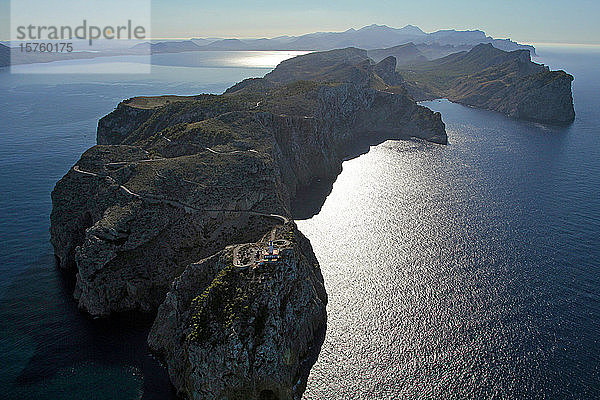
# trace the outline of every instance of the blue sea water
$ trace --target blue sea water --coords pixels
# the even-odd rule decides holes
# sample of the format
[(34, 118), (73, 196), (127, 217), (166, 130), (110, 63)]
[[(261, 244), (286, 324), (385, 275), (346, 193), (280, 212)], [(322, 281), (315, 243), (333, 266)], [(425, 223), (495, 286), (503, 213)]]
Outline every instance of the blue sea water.
[[(369, 153), (344, 163), (343, 170), (318, 216), (297, 223), (310, 240), (320, 261), (329, 295), (327, 336), (319, 358), (309, 378), (305, 399), (488, 398), (600, 399), (600, 113), (599, 49), (540, 47), (540, 61), (575, 74), (574, 90), (577, 119), (572, 126), (558, 128), (510, 120), (496, 113), (472, 109), (441, 100), (425, 104), (443, 114), (451, 144), (440, 146), (417, 141), (389, 141), (372, 148)], [(216, 54), (182, 54), (172, 59), (157, 58), (151, 75), (15, 75), (0, 69), (0, 364), (1, 399), (173, 399), (166, 373), (149, 354), (144, 342), (149, 320), (124, 316), (118, 321), (92, 321), (79, 312), (71, 296), (72, 283), (56, 270), (49, 238), (50, 190), (86, 149), (94, 144), (96, 122), (122, 99), (138, 95), (218, 93), (243, 78), (262, 75), (289, 54), (232, 52)]]
[(319, 215), (297, 224), (311, 241), (322, 268), (329, 299), (327, 335), (318, 360), (311, 373), (305, 399), (600, 399), (600, 157), (600, 75), (600, 50), (541, 47), (542, 61), (555, 68), (563, 68), (575, 75), (574, 90), (577, 119), (573, 125), (560, 128), (510, 120), (497, 113), (473, 109), (439, 100), (424, 104), (442, 113), (450, 139), (447, 147), (416, 141), (390, 141), (372, 148), (369, 153), (346, 163)]

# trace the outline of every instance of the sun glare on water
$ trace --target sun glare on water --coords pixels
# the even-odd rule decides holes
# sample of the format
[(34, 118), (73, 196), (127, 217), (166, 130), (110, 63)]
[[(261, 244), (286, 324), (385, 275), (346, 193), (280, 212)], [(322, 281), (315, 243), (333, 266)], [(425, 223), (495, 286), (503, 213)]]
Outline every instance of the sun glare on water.
[(236, 66), (254, 68), (274, 68), (281, 62), (287, 59), (306, 54), (311, 52), (307, 51), (246, 51), (237, 58), (231, 61)]

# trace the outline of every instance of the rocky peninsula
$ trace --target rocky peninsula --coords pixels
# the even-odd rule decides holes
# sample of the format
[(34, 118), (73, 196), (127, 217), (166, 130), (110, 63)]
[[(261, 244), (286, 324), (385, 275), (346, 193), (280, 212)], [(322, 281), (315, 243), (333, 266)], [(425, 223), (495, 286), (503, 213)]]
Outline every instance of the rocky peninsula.
[[(265, 77), (244, 80), (220, 95), (140, 97), (124, 101), (98, 122), (97, 145), (86, 151), (52, 191), (51, 236), (58, 267), (76, 276), (74, 295), (81, 309), (96, 318), (122, 312), (145, 312), (157, 315), (147, 340), (151, 349), (164, 362), (179, 396), (192, 399), (300, 399), (325, 334), (327, 296), (320, 268), (309, 241), (296, 229), (292, 204), (317, 181), (332, 183), (340, 172), (342, 161), (388, 139), (418, 138), (444, 145), (448, 140), (440, 114), (416, 104), (415, 100), (444, 97), (460, 103), (500, 111), (512, 117), (548, 122), (569, 122), (574, 118), (569, 74), (532, 63), (527, 49), (508, 53), (483, 44), (468, 52), (459, 53), (440, 60), (424, 61), (412, 50), (393, 48), (395, 57), (379, 50), (375, 63), (366, 51), (354, 48), (307, 54), (283, 62)], [(397, 57), (408, 54), (417, 64), (398, 66)]]
[[(72, 169), (58, 182), (52, 194), (51, 236), (58, 267), (76, 276), (75, 296), (81, 309), (97, 318), (130, 311), (157, 313), (148, 341), (151, 348), (165, 363), (178, 394), (189, 399), (300, 399), (325, 332), (327, 298), (320, 269), (308, 240), (296, 229), (290, 203), (316, 180), (332, 182), (341, 170), (342, 160), (384, 140), (415, 137), (444, 145), (448, 140), (440, 114), (418, 105), (406, 91), (386, 89), (403, 83), (392, 57), (374, 64), (365, 51), (354, 48), (301, 56), (284, 62), (263, 78), (244, 80), (220, 95), (144, 97), (126, 100), (98, 123), (97, 145), (86, 151)], [(276, 260), (258, 261), (268, 243), (278, 243)]]
[(573, 122), (575, 118), (572, 91), (573, 76), (563, 71), (552, 71), (546, 66), (532, 62), (530, 50), (517, 50), (509, 52), (497, 49), (490, 44), (481, 44), (468, 51), (460, 52), (435, 60), (409, 63), (398, 68), (405, 81), (402, 90), (408, 90), (416, 100), (429, 100), (437, 98), (446, 98), (453, 102), (469, 106), (501, 112), (512, 118), (551, 124), (567, 124)]

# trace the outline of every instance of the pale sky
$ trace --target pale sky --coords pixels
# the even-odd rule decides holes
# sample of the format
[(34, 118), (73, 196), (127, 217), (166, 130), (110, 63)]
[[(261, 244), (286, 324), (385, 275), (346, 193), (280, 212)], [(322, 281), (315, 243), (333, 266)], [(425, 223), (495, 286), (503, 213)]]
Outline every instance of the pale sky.
[[(296, 35), (318, 31), (341, 31), (352, 27), (357, 28), (375, 23), (398, 27), (410, 24), (416, 25), (427, 32), (443, 29), (479, 29), (496, 38), (509, 38), (521, 42), (534, 42), (600, 44), (600, 0), (502, 0), (498, 1), (440, 0), (427, 0), (409, 1), (387, 0), (368, 1), (360, 0), (306, 0), (302, 1), (268, 0), (251, 1), (227, 0), (200, 1), (194, 0), (152, 0), (152, 36), (157, 38), (222, 37), (272, 37), (285, 34)], [(1, 37), (8, 38), (9, 9), (10, 0), (0, 0), (0, 23), (2, 27)], [(102, 0), (87, 0), (90, 5), (101, 7)], [(47, 2), (40, 0), (40, 5)]]

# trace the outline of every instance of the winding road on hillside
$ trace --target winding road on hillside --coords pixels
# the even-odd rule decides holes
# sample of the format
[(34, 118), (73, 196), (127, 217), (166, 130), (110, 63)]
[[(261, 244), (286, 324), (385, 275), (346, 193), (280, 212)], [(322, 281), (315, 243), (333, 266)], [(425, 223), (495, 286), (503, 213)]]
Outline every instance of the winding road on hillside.
[(250, 215), (279, 219), (283, 224), (287, 224), (290, 219), (282, 215), (265, 213), (249, 210), (223, 209), (218, 209), (198, 208), (188, 204), (178, 201), (164, 198), (159, 196), (143, 195), (135, 192), (125, 186), (120, 184), (113, 178), (109, 175), (105, 175), (83, 170), (77, 165), (75, 165), (72, 171), (85, 175), (103, 179), (106, 179), (112, 183), (118, 185), (123, 192), (134, 197), (152, 202), (161, 202), (176, 207), (182, 208), (189, 212), (213, 212), (236, 213), (246, 213)]
[[(118, 182), (108, 174), (101, 174), (81, 169), (79, 165), (75, 165), (72, 171), (84, 175), (107, 180), (111, 183), (119, 186), (120, 190), (126, 194), (142, 200), (150, 202), (160, 202), (175, 207), (182, 208), (187, 212), (212, 212), (235, 213), (244, 213), (250, 215), (276, 219), (280, 220), (284, 226), (290, 219), (282, 215), (265, 213), (249, 210), (221, 209), (201, 209), (179, 201), (167, 199), (162, 197), (149, 195), (144, 195), (137, 193)], [(233, 263), (235, 267), (242, 269), (247, 268), (256, 263), (256, 260), (245, 264), (242, 264), (239, 258), (239, 251), (244, 244), (234, 245), (232, 253)], [(105, 167), (120, 167), (138, 163), (148, 163), (165, 160), (168, 158), (156, 158), (154, 159), (146, 159), (134, 161), (113, 162), (105, 164)], [(231, 155), (249, 152), (258, 154), (259, 152), (253, 149), (244, 151), (240, 150), (225, 152), (220, 152), (207, 147), (206, 150), (214, 154), (221, 155)], [(275, 228), (272, 228), (270, 236), (270, 240), (274, 240)], [(195, 183), (195, 182), (184, 180), (187, 182)]]
[[(289, 218), (282, 215), (265, 213), (249, 210), (219, 209), (205, 209), (197, 208), (187, 204), (177, 201), (159, 197), (157, 196), (143, 195), (135, 192), (125, 186), (120, 184), (113, 178), (108, 175), (98, 174), (90, 171), (82, 170), (78, 165), (74, 165), (73, 171), (80, 174), (106, 180), (113, 184), (118, 185), (120, 189), (125, 193), (136, 198), (150, 202), (161, 202), (176, 207), (182, 208), (187, 212), (212, 212), (235, 213), (245, 213), (249, 215), (271, 218), (280, 220), (283, 226), (289, 222)], [(233, 263), (236, 268), (245, 269), (256, 263), (256, 260), (250, 262), (243, 265), (239, 258), (239, 249), (247, 244), (240, 244), (234, 246), (232, 253)], [(274, 240), (275, 228), (272, 228), (270, 236), (270, 240)]]

